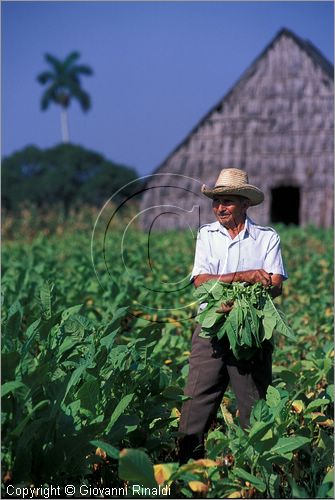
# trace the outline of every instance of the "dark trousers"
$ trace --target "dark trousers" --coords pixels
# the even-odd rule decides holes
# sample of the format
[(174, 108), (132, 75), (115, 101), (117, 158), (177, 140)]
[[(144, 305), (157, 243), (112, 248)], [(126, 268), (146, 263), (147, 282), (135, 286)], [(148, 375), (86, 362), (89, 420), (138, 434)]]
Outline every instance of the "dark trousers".
[(249, 419), (252, 407), (257, 400), (265, 398), (266, 392), (272, 378), (272, 346), (268, 344), (257, 352), (251, 360), (236, 360), (229, 348), (227, 339), (218, 340), (217, 338), (207, 339), (199, 337), (201, 326), (197, 325), (192, 337), (192, 347), (189, 362), (189, 374), (184, 394), (191, 398), (182, 404), (179, 430), (182, 436), (179, 440), (179, 460), (181, 464), (186, 462), (191, 458), (196, 459), (204, 457), (204, 437), (215, 417), (229, 382), (236, 396), (240, 422), (243, 429), (249, 425)]

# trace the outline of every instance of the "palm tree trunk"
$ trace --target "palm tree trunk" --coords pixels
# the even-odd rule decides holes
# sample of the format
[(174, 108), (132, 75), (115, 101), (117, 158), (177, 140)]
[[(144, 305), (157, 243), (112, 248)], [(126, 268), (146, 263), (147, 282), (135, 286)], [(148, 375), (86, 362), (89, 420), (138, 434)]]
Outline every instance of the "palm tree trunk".
[(61, 107), (61, 125), (62, 139), (63, 143), (68, 143), (69, 141), (69, 135), (68, 118), (67, 109), (63, 107)]

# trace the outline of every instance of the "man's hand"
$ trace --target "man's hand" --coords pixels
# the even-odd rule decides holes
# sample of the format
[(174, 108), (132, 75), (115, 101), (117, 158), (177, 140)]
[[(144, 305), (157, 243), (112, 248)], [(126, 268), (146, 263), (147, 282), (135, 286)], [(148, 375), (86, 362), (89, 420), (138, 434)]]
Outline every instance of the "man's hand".
[(270, 286), (269, 292), (273, 299), (274, 298), (282, 294), (282, 283), (283, 279), (281, 275), (277, 274), (273, 275), (272, 273), (268, 273), (262, 269), (258, 270), (250, 270), (246, 271), (238, 272), (238, 281), (245, 281), (251, 284), (257, 283), (258, 282), (262, 283), (265, 287), (269, 288)]
[(238, 281), (243, 281), (247, 282), (251, 284), (254, 284), (258, 282), (262, 283), (265, 287), (271, 286), (272, 284), (272, 275), (271, 273), (267, 273), (266, 271), (262, 269), (257, 269), (259, 270), (255, 270), (241, 271), (237, 273), (238, 277)]

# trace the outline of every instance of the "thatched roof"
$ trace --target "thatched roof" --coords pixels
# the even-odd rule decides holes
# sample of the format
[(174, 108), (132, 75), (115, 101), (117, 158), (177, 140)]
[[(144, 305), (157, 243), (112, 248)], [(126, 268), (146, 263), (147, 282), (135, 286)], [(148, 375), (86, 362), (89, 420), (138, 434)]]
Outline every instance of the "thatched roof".
[[(284, 184), (310, 189), (312, 184), (319, 189), (323, 185), (332, 186), (333, 156), (333, 66), (310, 41), (303, 40), (287, 29), (281, 29), (267, 46), (219, 102), (215, 104), (159, 166), (154, 170), (153, 174), (176, 174), (194, 177), (201, 182), (213, 183), (222, 167), (233, 166), (246, 169), (254, 182), (269, 193), (274, 186)], [(165, 187), (146, 194), (143, 199), (142, 208), (155, 204), (177, 202), (177, 194), (169, 196)], [(258, 211), (260, 222), (270, 222), (269, 200)], [(190, 196), (184, 196), (182, 202), (183, 209), (189, 210), (193, 202)], [(204, 218), (211, 216), (204, 201), (200, 201)], [(161, 227), (173, 227), (175, 223), (165, 217), (164, 222), (160, 221)], [(147, 182), (147, 187), (157, 186), (158, 175)], [(192, 182), (180, 179), (182, 185), (191, 187)], [(179, 228), (189, 224), (179, 218)], [(323, 175), (312, 178), (317, 169)], [(314, 220), (315, 224), (322, 225), (330, 223)], [(148, 226), (150, 214), (142, 225)], [(199, 185), (193, 185), (195, 192), (199, 192)]]
[(265, 48), (262, 52), (251, 64), (229, 90), (200, 120), (191, 130), (187, 135), (154, 170), (153, 173), (159, 171), (162, 166), (188, 141), (189, 137), (195, 133), (214, 111), (220, 111), (224, 103), (235, 89), (236, 86), (241, 84), (251, 76), (255, 72), (257, 64), (264, 56), (266, 52), (273, 47), (277, 40), (283, 36), (291, 37), (295, 42), (312, 60), (315, 65), (320, 66), (323, 71), (332, 79), (334, 79), (334, 66), (325, 57), (310, 41), (302, 39), (286, 28), (282, 28), (273, 39)]

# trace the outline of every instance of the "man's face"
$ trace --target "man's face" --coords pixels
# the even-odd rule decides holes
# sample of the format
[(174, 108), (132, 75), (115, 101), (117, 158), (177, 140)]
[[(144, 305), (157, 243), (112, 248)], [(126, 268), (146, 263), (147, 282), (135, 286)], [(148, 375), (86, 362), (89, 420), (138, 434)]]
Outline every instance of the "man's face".
[(248, 199), (239, 196), (229, 195), (218, 195), (213, 198), (212, 204), (214, 213), (218, 221), (224, 226), (228, 228), (232, 228), (241, 223), (244, 222), (246, 214), (247, 208), (249, 207), (250, 203)]

